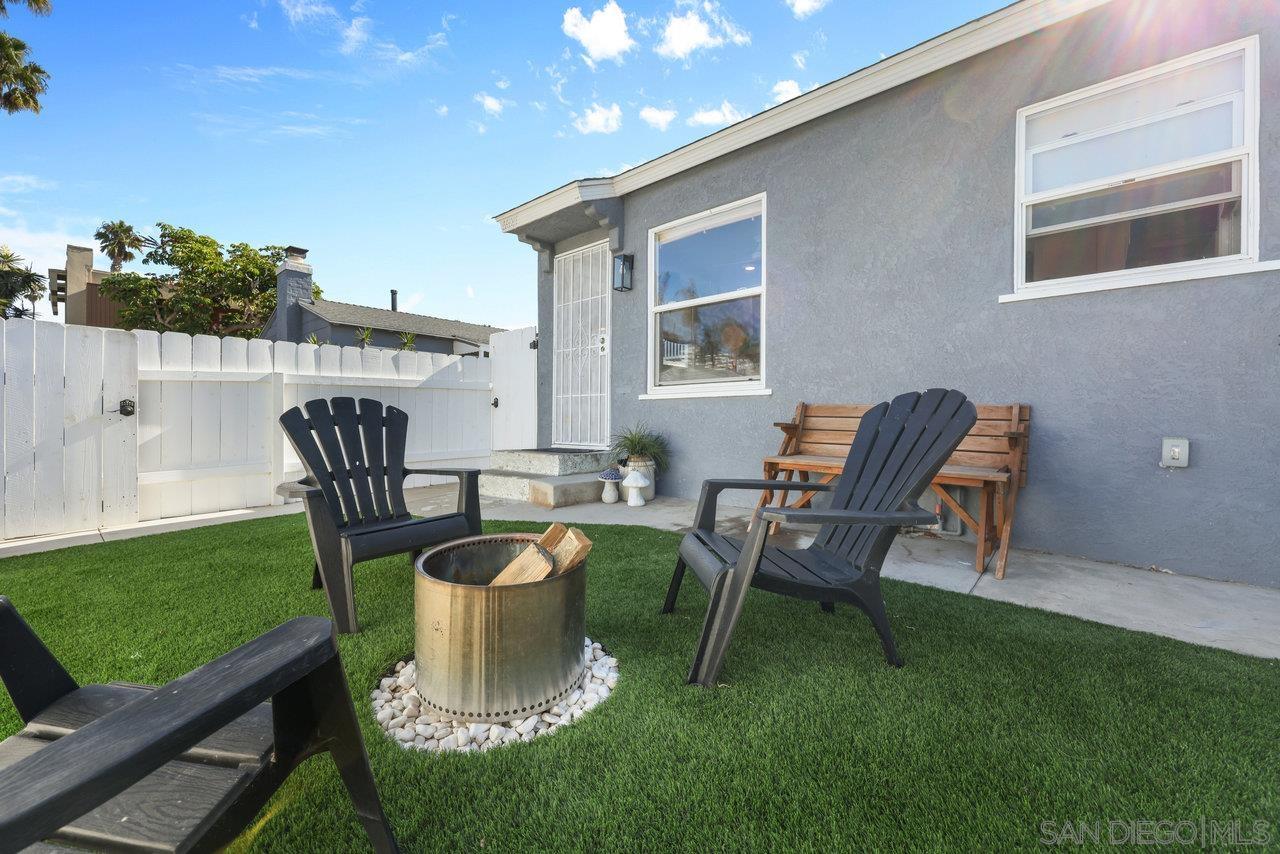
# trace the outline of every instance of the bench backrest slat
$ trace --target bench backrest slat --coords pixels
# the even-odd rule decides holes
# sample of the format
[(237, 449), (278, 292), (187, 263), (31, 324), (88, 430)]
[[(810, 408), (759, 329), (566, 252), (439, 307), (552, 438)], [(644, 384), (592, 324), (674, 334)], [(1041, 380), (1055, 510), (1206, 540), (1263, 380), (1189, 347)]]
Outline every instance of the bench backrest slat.
[[(976, 405), (978, 420), (948, 460), (946, 465), (984, 468), (1018, 473), (1019, 486), (1025, 485), (1027, 476), (1026, 455), (1030, 424), (1030, 406), (1023, 404), (995, 405)], [(849, 452), (862, 418), (873, 407), (860, 404), (822, 404), (800, 403), (797, 408), (790, 435), (785, 438), (780, 454), (843, 457)], [(1021, 432), (1020, 441), (1010, 441), (1010, 432)]]

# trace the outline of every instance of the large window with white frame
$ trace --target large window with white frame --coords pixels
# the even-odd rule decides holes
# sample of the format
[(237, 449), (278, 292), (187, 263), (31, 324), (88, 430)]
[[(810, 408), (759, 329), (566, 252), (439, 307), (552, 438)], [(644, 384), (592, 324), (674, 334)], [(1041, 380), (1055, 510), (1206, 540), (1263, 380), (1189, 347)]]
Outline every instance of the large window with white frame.
[(651, 395), (737, 394), (764, 391), (764, 312), (766, 277), (765, 236), (765, 198), (762, 194), (659, 226), (649, 232), (649, 391)]
[(1258, 198), (1257, 179), (1258, 101), (1257, 38), (1250, 38), (1201, 52), (1018, 111), (1018, 272), (1014, 290), (1029, 293), (1169, 281), (1179, 273), (1257, 260)]

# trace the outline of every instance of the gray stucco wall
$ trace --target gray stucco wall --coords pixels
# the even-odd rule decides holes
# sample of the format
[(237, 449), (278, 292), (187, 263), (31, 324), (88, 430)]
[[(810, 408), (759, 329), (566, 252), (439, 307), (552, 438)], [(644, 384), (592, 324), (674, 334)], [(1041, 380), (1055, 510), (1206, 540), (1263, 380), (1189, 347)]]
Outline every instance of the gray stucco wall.
[[(661, 492), (694, 498), (704, 477), (759, 475), (761, 457), (775, 452), (780, 436), (769, 424), (790, 416), (797, 401), (874, 402), (907, 389), (957, 387), (979, 402), (1024, 402), (1033, 407), (1028, 486), (1020, 495), (1014, 545), (1280, 587), (1280, 536), (1274, 516), (1280, 485), (1280, 271), (1001, 304), (996, 299), (1013, 289), (1015, 115), (1017, 108), (1256, 32), (1262, 39), (1262, 261), (1280, 258), (1280, 20), (1274, 0), (1208, 0), (1176, 5), (1150, 0), (1118, 0), (1108, 6), (839, 111), (625, 197), (623, 251), (636, 255), (635, 290), (613, 299), (612, 423), (615, 428), (643, 420), (668, 436), (674, 449), (673, 470), (659, 484)], [(772, 396), (645, 401), (647, 233), (652, 226), (764, 191), (767, 195), (767, 380)], [(1157, 466), (1162, 435), (1191, 438), (1191, 467), (1170, 471)], [(551, 330), (549, 277), (540, 273), (540, 330)], [(549, 389), (550, 369), (543, 359), (540, 377)]]

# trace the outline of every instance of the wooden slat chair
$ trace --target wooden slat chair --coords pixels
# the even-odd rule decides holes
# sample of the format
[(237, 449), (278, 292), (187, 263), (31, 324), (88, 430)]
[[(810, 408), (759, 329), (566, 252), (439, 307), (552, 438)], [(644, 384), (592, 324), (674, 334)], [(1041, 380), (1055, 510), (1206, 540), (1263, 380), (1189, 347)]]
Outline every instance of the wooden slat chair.
[[(693, 530), (683, 538), (663, 611), (672, 612), (687, 567), (710, 593), (708, 610), (688, 681), (709, 687), (714, 685), (749, 586), (820, 603), (829, 611), (837, 600), (855, 605), (869, 616), (881, 639), (886, 660), (895, 667), (902, 664), (890, 628), (879, 583), (881, 564), (900, 527), (930, 522), (935, 516), (914, 504), (978, 417), (974, 407), (960, 392), (935, 389), (922, 393), (909, 393), (866, 410), (837, 480), (818, 484), (784, 484), (781, 489), (809, 489), (833, 494), (828, 509), (759, 508), (745, 541), (726, 536), (714, 530), (718, 494), (727, 489), (779, 489), (778, 482), (767, 480), (707, 480), (703, 486)], [(821, 524), (815, 542), (801, 550), (767, 545), (770, 522)]]
[[(278, 419), (309, 476), (300, 481), (281, 485), (276, 492), (286, 497), (303, 499), (315, 558), (312, 586), (324, 588), (339, 633), (359, 632), (355, 608), (352, 567), (357, 563), (405, 552), (415, 558), (424, 548), (481, 532), (477, 469), (435, 468), (405, 468), (408, 417), (404, 411), (372, 399), (338, 398), (313, 400), (287, 411)], [(413, 517), (404, 500), (404, 478), (411, 474), (450, 476), (459, 479), (457, 512), (426, 518)]]
[[(984, 572), (991, 556), (996, 555), (996, 578), (1004, 579), (1018, 491), (1026, 484), (1026, 459), (1030, 422), (1030, 407), (1023, 404), (1004, 405), (976, 405), (978, 420), (932, 482), (932, 489), (974, 534), (976, 540), (975, 571)], [(839, 476), (844, 464), (844, 458), (869, 405), (798, 404), (793, 421), (774, 423), (785, 434), (778, 454), (764, 459), (764, 477), (789, 481), (798, 477), (801, 484), (827, 483)], [(979, 508), (977, 519), (946, 489), (949, 485), (976, 489)], [(783, 492), (776, 495), (778, 506), (807, 507), (816, 491), (802, 486), (800, 497), (787, 506)], [(764, 492), (758, 505), (764, 507), (776, 498), (773, 491)]]
[(313, 754), (330, 753), (376, 852), (399, 851), (378, 796), (330, 621), (317, 617), (299, 617), (158, 689), (125, 683), (79, 686), (5, 598), (0, 596), (0, 675), (26, 727), (0, 743), (0, 852), (96, 850), (161, 852), (214, 851), (230, 843), (249, 825), (295, 767)]

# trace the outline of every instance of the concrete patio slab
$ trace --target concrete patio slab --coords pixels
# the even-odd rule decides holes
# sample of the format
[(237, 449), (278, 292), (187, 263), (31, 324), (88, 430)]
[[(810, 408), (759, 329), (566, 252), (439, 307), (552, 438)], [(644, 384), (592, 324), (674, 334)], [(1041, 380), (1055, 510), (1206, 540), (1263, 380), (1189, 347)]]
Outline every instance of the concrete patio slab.
[[(979, 576), (973, 569), (973, 546), (964, 540), (926, 536), (900, 536), (888, 554), (882, 573), (884, 577), (1070, 615), (1097, 622), (1260, 657), (1280, 659), (1280, 590), (1209, 580), (1078, 558), (1011, 549), (1007, 577), (998, 582), (991, 571)], [(481, 499), (484, 518), (545, 523), (634, 524), (672, 531), (689, 530), (695, 511), (695, 502), (661, 496), (640, 508), (596, 502), (555, 509), (499, 499)], [(439, 512), (453, 506), (454, 494), (451, 487), (429, 487), (413, 491), (407, 502), (415, 513)], [(742, 535), (750, 518), (749, 508), (721, 506), (718, 525), (727, 533)], [(789, 545), (804, 545), (813, 536), (802, 532), (782, 538)]]

